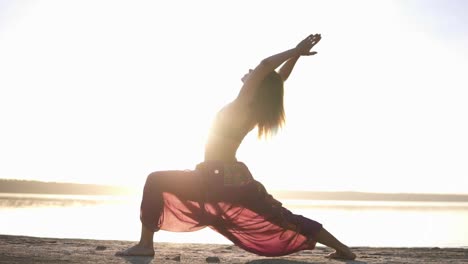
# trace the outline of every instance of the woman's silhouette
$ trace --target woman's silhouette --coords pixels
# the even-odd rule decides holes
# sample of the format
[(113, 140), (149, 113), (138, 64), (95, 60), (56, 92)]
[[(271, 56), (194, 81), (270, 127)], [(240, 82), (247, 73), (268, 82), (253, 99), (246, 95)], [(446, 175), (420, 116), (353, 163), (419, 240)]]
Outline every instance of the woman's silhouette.
[[(313, 34), (304, 39), (295, 47), (262, 60), (260, 64), (242, 78), (243, 85), (237, 97), (217, 113), (205, 149), (205, 160), (192, 170), (161, 171), (150, 173), (145, 184), (141, 206), (141, 215), (142, 229), (140, 243), (116, 254), (125, 256), (134, 255), (154, 255), (153, 236), (155, 231), (162, 230), (183, 232), (199, 230), (207, 226), (223, 235), (241, 248), (259, 255), (268, 256), (282, 256), (302, 250), (313, 249), (318, 242), (337, 250), (328, 256), (332, 258), (352, 259), (356, 257), (347, 246), (340, 242), (316, 221), (294, 214), (285, 208), (267, 192), (262, 184), (254, 179), (245, 164), (236, 160), (236, 152), (244, 137), (256, 127), (258, 131), (258, 137), (267, 137), (274, 134), (283, 124), (285, 120), (283, 104), (283, 82), (287, 80), (299, 57), (317, 54), (312, 49), (321, 39), (321, 34)], [(274, 71), (280, 66), (279, 72)]]

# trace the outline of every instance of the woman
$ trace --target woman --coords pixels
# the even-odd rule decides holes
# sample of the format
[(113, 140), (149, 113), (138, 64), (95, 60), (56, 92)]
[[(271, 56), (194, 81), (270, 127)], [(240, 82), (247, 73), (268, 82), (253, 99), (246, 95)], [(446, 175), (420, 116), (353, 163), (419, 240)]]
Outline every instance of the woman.
[[(317, 54), (310, 49), (322, 39), (320, 33), (309, 36), (299, 43), (296, 47), (264, 59), (257, 67), (242, 78), (243, 85), (236, 99), (221, 109), (216, 115), (205, 150), (205, 161), (197, 165), (196, 170), (172, 171), (160, 171), (149, 174), (145, 184), (141, 206), (141, 215), (142, 229), (140, 243), (116, 254), (126, 256), (143, 255), (154, 256), (153, 239), (154, 232), (161, 230), (182, 232), (193, 231), (209, 227), (223, 235), (241, 248), (256, 254), (266, 256), (282, 256), (302, 250), (313, 249), (318, 242), (336, 250), (329, 258), (352, 259), (356, 257), (347, 246), (341, 243), (317, 222), (299, 215), (295, 215), (285, 208), (266, 191), (262, 184), (255, 180), (244, 163), (237, 161), (236, 152), (245, 136), (256, 127), (258, 131), (258, 137), (267, 137), (273, 135), (283, 124), (285, 120), (283, 105), (283, 82), (287, 80), (299, 57)], [(278, 71), (274, 70), (282, 65)]]

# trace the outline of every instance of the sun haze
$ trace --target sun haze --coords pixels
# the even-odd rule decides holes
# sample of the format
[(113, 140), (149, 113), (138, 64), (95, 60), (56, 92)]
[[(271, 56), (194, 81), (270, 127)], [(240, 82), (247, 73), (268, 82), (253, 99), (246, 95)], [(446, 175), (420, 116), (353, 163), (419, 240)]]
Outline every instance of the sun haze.
[(286, 127), (269, 141), (257, 141), (254, 133), (248, 136), (238, 152), (238, 159), (246, 163), (258, 179), (273, 189), (392, 192), (466, 193), (468, 135), (468, 81), (464, 75), (468, 65), (467, 18), (459, 11), (467, 8), (465, 1), (293, 1), (240, 1), (230, 2), (206, 1), (36, 1), (20, 2), (10, 0), (0, 4), (0, 161), (0, 177), (65, 182), (117, 184), (141, 186), (150, 171), (171, 169), (190, 169), (203, 159), (203, 148), (211, 120), (218, 108), (235, 97), (241, 85), (240, 78), (266, 56), (293, 46), (308, 34), (321, 32), (323, 39), (316, 47), (317, 55), (300, 59), (285, 88)]

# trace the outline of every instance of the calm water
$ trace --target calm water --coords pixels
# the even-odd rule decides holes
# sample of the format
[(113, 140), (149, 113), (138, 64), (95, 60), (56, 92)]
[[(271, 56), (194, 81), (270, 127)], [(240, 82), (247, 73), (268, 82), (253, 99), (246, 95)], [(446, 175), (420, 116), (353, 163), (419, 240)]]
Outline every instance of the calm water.
[[(282, 200), (283, 204), (296, 214), (301, 214), (320, 222), (341, 240), (351, 246), (427, 247), (468, 247), (468, 202), (384, 202), (336, 201)], [(138, 240), (140, 231), (139, 212), (140, 196), (84, 196), (54, 195), (0, 194), (0, 234), (66, 238), (81, 238), (115, 240)], [(189, 233), (181, 233), (159, 232), (155, 237), (155, 242), (183, 242), (231, 244), (231, 242), (207, 228), (200, 231)]]

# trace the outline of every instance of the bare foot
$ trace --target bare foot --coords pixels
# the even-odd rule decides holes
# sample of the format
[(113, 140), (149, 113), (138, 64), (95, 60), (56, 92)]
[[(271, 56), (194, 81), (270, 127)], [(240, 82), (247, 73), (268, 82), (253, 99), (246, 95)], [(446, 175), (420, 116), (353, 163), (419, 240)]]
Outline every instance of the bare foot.
[(122, 251), (119, 251), (114, 255), (119, 256), (151, 256), (151, 257), (155, 255), (155, 252), (153, 246), (145, 246), (138, 244), (134, 246)]
[(327, 258), (334, 259), (350, 260), (354, 260), (356, 257), (356, 255), (349, 250), (350, 251), (345, 252), (337, 251), (328, 255)]

